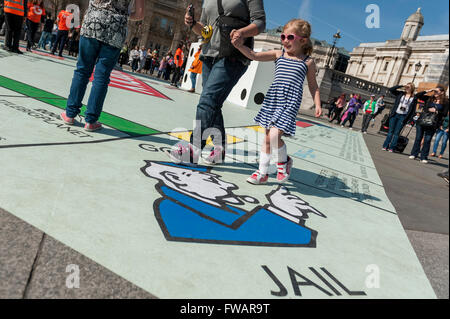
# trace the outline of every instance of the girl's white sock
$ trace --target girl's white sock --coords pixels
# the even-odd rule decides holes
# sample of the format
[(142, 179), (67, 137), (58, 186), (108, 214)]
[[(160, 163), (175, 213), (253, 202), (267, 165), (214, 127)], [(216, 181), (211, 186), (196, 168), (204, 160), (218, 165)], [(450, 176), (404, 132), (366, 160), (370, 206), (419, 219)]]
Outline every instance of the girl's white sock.
[(286, 143), (284, 146), (277, 150), (276, 149), (277, 159), (277, 163), (286, 163), (288, 159), (287, 150), (287, 148)]
[(268, 174), (269, 166), (270, 166), (271, 154), (268, 154), (261, 152), (260, 155), (259, 170), (262, 175), (266, 175)]

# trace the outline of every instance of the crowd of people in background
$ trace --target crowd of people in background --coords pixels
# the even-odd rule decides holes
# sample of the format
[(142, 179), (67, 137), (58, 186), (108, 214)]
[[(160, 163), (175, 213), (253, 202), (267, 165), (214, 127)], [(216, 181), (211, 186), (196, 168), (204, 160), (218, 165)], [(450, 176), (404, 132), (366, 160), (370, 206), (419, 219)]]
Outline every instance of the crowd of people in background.
[(122, 69), (124, 65), (130, 66), (132, 73), (139, 73), (156, 77), (163, 80), (170, 81), (172, 86), (178, 86), (182, 76), (185, 71), (188, 58), (186, 54), (186, 45), (180, 42), (174, 55), (171, 51), (162, 53), (157, 49), (148, 49), (144, 46), (136, 46), (130, 50), (127, 44), (121, 50), (118, 63)]
[(330, 123), (336, 122), (336, 123), (341, 125), (341, 127), (346, 127), (346, 124), (349, 123), (349, 129), (353, 131), (353, 126), (361, 110), (363, 114), (363, 122), (361, 131), (366, 135), (370, 124), (374, 125), (375, 120), (378, 115), (382, 114), (386, 106), (384, 99), (385, 95), (381, 95), (377, 100), (375, 95), (370, 96), (369, 100), (363, 102), (361, 95), (357, 94), (350, 94), (349, 99), (347, 99), (346, 93), (336, 98), (332, 98), (329, 102), (329, 109), (327, 117), (328, 117)]

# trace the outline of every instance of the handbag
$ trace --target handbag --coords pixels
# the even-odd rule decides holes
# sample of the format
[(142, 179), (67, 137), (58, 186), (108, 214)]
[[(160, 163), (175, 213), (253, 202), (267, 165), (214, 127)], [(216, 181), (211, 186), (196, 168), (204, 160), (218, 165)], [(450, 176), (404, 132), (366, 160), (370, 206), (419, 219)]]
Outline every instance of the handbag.
[(438, 122), (438, 113), (434, 113), (426, 112), (427, 113), (422, 113), (418, 120), (417, 119), (417, 124), (423, 127), (428, 128), (436, 127)]
[[(224, 11), (222, 4), (222, 0), (217, 0), (217, 4), (219, 13), (219, 17), (217, 19), (217, 25), (219, 29), (220, 39), (219, 58), (228, 57), (234, 57), (248, 60), (239, 50), (235, 48), (231, 42), (230, 34), (233, 30), (237, 30), (248, 26), (251, 22), (241, 20), (241, 19), (229, 16), (225, 16)], [(249, 48), (253, 49), (254, 41), (253, 37), (245, 39), (244, 45), (249, 47)], [(245, 2), (247, 6), (247, 1), (245, 1)]]

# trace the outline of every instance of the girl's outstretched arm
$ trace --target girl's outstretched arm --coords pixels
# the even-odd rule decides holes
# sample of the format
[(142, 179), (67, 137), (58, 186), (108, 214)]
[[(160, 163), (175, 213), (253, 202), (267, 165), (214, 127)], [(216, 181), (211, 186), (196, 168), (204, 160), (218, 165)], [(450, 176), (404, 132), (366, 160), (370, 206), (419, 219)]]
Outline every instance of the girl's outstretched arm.
[(282, 50), (274, 50), (263, 52), (256, 52), (244, 45), (244, 43), (243, 39), (233, 38), (232, 40), (232, 44), (244, 55), (249, 59), (255, 61), (274, 61), (279, 58), (282, 54)]
[(308, 71), (307, 75), (308, 83), (311, 95), (313, 97), (315, 105), (316, 110), (315, 115), (316, 117), (320, 117), (322, 114), (322, 110), (320, 92), (317, 82), (316, 77), (316, 66), (314, 60), (311, 58), (307, 63), (308, 67)]

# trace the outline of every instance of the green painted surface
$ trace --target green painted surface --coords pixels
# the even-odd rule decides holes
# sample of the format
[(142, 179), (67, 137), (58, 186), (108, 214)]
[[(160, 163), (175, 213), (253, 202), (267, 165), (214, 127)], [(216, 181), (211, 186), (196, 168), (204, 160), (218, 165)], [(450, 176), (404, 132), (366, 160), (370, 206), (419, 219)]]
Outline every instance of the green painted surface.
[[(0, 87), (2, 87), (23, 95), (27, 96), (59, 108), (65, 110), (67, 104), (67, 100), (57, 95), (35, 87), (0, 75)], [(153, 129), (130, 121), (102, 111), (99, 121), (108, 126), (114, 128), (131, 136), (136, 136), (156, 134), (160, 132)], [(87, 107), (84, 105), (81, 110), (81, 116), (84, 116)]]

